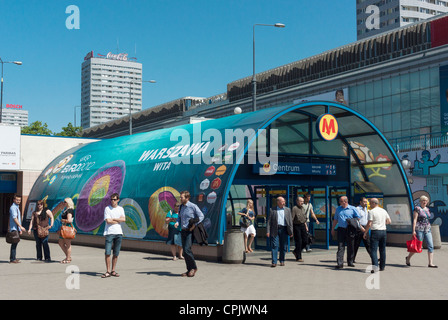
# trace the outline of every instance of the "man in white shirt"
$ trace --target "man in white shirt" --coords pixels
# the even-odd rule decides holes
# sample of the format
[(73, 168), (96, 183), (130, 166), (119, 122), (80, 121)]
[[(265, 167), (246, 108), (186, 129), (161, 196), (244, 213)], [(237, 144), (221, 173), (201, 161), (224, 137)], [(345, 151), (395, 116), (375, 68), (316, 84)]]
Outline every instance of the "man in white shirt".
[[(120, 206), (118, 206), (119, 196), (116, 192), (111, 197), (111, 205), (105, 208), (104, 215), (104, 219), (106, 223), (104, 232), (105, 240), (105, 251), (106, 273), (102, 275), (102, 278), (106, 278), (112, 276), (119, 277), (119, 274), (115, 270), (118, 258), (119, 252), (120, 252), (123, 233), (121, 225), (122, 222), (125, 222), (125, 214), (124, 209)], [(112, 269), (111, 266), (111, 253), (113, 247)]]
[(378, 248), (380, 253), (380, 263), (379, 270), (382, 271), (385, 269), (386, 257), (386, 239), (387, 241), (386, 225), (391, 223), (390, 217), (386, 210), (378, 206), (379, 202), (377, 198), (372, 198), (370, 201), (371, 210), (368, 211), (368, 222), (364, 234), (364, 238), (367, 238), (369, 229), (371, 229), (370, 241), (371, 243), (371, 258), (373, 267), (372, 273), (378, 271), (378, 258), (377, 254)]

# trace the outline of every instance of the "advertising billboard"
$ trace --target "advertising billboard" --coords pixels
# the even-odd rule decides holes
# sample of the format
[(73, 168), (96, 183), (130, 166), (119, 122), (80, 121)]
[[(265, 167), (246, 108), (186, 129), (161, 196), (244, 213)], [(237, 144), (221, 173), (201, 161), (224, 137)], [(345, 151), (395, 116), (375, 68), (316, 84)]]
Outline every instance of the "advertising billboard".
[(0, 137), (2, 137), (0, 144), (0, 170), (20, 170), (20, 127), (18, 126), (0, 125)]

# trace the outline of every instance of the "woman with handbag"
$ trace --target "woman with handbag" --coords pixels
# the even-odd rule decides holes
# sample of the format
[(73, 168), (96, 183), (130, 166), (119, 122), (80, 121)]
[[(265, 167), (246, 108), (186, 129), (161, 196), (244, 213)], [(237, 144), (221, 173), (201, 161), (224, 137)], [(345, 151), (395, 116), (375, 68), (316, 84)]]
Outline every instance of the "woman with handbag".
[[(421, 241), (426, 240), (428, 248), (428, 267), (433, 268), (437, 268), (437, 266), (433, 264), (433, 253), (434, 249), (430, 223), (429, 221), (431, 214), (428, 207), (429, 199), (424, 195), (419, 198), (420, 206), (416, 206), (414, 210), (413, 229), (413, 236), (415, 236)], [(406, 258), (406, 266), (411, 266), (410, 261), (411, 257), (416, 253), (411, 251)]]
[[(31, 229), (33, 229), (33, 232), (36, 243), (37, 260), (42, 262), (42, 249), (43, 249), (45, 261), (50, 262), (51, 260), (50, 255), (50, 251), (48, 242), (49, 230), (53, 225), (54, 221), (52, 213), (48, 208), (44, 207), (44, 201), (40, 200), (37, 203), (37, 210), (33, 212), (31, 221), (28, 230), (28, 234), (31, 234)], [(49, 221), (51, 218), (51, 225), (49, 225)]]
[(253, 202), (250, 198), (247, 202), (246, 207), (237, 214), (241, 215), (240, 222), (241, 231), (242, 231), (244, 235), (244, 239), (245, 251), (247, 253), (254, 252), (251, 248), (252, 243), (256, 234), (255, 228), (253, 224), (253, 220), (255, 219), (255, 215)]
[(71, 242), (74, 237), (76, 230), (73, 225), (74, 215), (74, 204), (72, 198), (64, 198), (65, 209), (61, 215), (61, 221), (62, 225), (60, 230), (58, 231), (59, 237), (59, 242), (58, 240), (59, 245), (63, 251), (66, 256), (67, 257), (60, 262), (64, 264), (72, 262), (71, 255)]

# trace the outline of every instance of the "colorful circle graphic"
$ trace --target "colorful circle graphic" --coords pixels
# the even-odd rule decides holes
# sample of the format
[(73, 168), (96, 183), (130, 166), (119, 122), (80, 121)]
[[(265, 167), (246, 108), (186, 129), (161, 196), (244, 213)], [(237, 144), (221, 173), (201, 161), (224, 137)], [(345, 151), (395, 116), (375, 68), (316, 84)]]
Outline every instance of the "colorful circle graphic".
[(159, 189), (150, 196), (148, 207), (150, 220), (152, 228), (162, 237), (168, 237), (168, 226), (165, 222), (166, 214), (171, 210), (173, 210), (176, 203), (180, 198), (180, 193), (176, 189), (166, 186)]
[(124, 236), (129, 237), (141, 239), (145, 237), (147, 230), (147, 224), (145, 216), (143, 211), (139, 204), (135, 200), (127, 198), (120, 201), (119, 205), (123, 207), (126, 217), (126, 222), (121, 225), (123, 230)]
[(82, 231), (89, 232), (99, 227), (104, 219), (104, 208), (110, 204), (110, 196), (114, 193), (120, 194), (121, 192), (125, 176), (125, 163), (121, 159), (107, 164), (97, 170), (95, 174), (86, 182), (81, 191), (77, 204), (77, 211), (75, 217), (77, 225)]

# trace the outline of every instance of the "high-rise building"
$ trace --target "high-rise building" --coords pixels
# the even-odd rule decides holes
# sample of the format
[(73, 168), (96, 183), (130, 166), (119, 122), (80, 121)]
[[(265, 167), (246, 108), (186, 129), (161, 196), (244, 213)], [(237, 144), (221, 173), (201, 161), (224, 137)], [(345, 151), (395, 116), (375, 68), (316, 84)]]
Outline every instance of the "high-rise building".
[(1, 123), (7, 124), (16, 125), (21, 127), (28, 126), (28, 111), (23, 109), (22, 110), (22, 105), (20, 105), (6, 104), (6, 108), (2, 109), (1, 119)]
[(136, 58), (128, 58), (128, 55), (123, 53), (117, 54), (109, 53), (105, 55), (98, 54), (95, 58), (92, 50), (86, 55), (82, 64), (81, 81), (82, 86), (81, 91), (81, 127), (87, 128), (129, 115), (129, 108), (132, 104), (132, 112), (137, 112), (142, 110), (142, 64), (131, 60)]
[(448, 12), (448, 0), (356, 0), (357, 32), (357, 36), (358, 40), (362, 39), (416, 22), (426, 19)]

